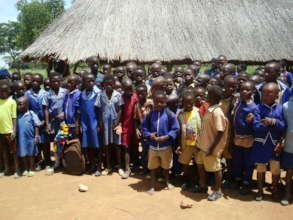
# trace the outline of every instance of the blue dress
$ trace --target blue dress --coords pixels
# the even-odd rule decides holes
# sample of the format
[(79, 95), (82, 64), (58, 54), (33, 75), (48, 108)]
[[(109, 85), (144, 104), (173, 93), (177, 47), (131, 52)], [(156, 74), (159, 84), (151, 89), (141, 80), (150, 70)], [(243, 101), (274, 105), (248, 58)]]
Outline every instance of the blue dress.
[[(250, 158), (251, 164), (262, 163), (267, 163), (271, 160), (280, 160), (280, 158), (274, 155), (273, 151), (276, 145), (281, 138), (283, 134), (286, 130), (286, 123), (284, 118), (282, 105), (278, 104), (274, 104), (273, 106), (268, 106), (264, 104), (259, 104), (255, 112), (255, 118), (253, 122), (253, 127), (255, 139), (253, 146), (251, 150), (251, 154)], [(271, 126), (266, 126), (260, 121), (266, 117), (273, 118), (275, 119), (275, 124)]]
[[(43, 104), (42, 104), (44, 97), (48, 94), (46, 93), (48, 92), (41, 88), (38, 93), (36, 93), (31, 89), (25, 92), (25, 96), (27, 96), (29, 100), (29, 109), (35, 113), (38, 117), (40, 121), (44, 121), (44, 113)], [(46, 133), (44, 128), (40, 130), (40, 138), (39, 143), (43, 143), (48, 142)]]
[(98, 96), (96, 101), (96, 105), (102, 113), (103, 128), (104, 134), (104, 145), (106, 146), (110, 144), (115, 144), (120, 145), (121, 143), (121, 135), (118, 135), (113, 132), (115, 120), (116, 120), (118, 115), (117, 114), (121, 105), (123, 105), (123, 100), (121, 94), (115, 90), (114, 89), (112, 95), (110, 99), (110, 101), (105, 91), (103, 90)]
[(20, 114), (18, 115), (17, 120), (17, 150), (18, 156), (23, 157), (28, 156), (32, 156), (38, 153), (37, 148), (38, 147), (34, 144), (34, 140), (35, 134), (34, 127), (38, 127), (41, 123), (37, 115), (32, 111), (27, 111), (26, 113)]
[(93, 90), (89, 91), (83, 90), (81, 94), (80, 101), (80, 115), (81, 119), (82, 137), (82, 147), (85, 148), (90, 147), (99, 148), (100, 146), (97, 129), (98, 127), (98, 116), (97, 109), (95, 105), (97, 98), (101, 91), (96, 87), (94, 87)]

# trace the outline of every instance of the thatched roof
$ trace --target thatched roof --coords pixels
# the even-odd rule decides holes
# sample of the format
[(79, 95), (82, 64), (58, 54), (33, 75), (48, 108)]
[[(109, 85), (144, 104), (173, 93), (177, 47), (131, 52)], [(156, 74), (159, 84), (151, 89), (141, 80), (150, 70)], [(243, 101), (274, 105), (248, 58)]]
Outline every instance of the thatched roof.
[(188, 58), (209, 61), (214, 55), (225, 54), (229, 59), (247, 61), (265, 61), (275, 59), (282, 59), (293, 60), (293, 0), (287, 0), (76, 0), (74, 4), (58, 19), (50, 25), (44, 33), (30, 46), (21, 54), (21, 58), (39, 59), (50, 56), (62, 59), (67, 59), (71, 63), (85, 59), (90, 56), (97, 55), (102, 59), (111, 60), (137, 60), (146, 62), (155, 60), (170, 61)]

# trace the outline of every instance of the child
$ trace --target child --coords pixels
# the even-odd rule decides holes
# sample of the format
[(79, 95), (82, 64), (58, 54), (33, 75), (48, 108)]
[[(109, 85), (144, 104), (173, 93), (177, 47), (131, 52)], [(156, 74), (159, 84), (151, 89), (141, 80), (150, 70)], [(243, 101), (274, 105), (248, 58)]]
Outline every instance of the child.
[(279, 95), (277, 100), (276, 100), (278, 104), (283, 104), (288, 101), (291, 95), (291, 92), (287, 85), (279, 80), (278, 79), (280, 75), (281, 70), (281, 66), (279, 63), (275, 62), (271, 62), (265, 65), (265, 67), (264, 78), (265, 76), (265, 82), (263, 82), (257, 85), (256, 88), (256, 93), (254, 99), (256, 104), (260, 104), (261, 102), (261, 95), (263, 85), (270, 82), (278, 83), (277, 84), (279, 88)]
[(227, 140), (223, 155), (226, 161), (227, 171), (225, 177), (224, 175), (225, 181), (224, 186), (228, 188), (232, 187), (233, 180), (232, 171), (232, 156), (231, 152), (233, 139), (232, 125), (233, 121), (232, 114), (232, 110), (234, 109), (235, 99), (236, 101), (234, 94), (236, 92), (237, 86), (237, 80), (234, 76), (230, 75), (227, 75), (224, 79), (223, 83), (224, 89), (223, 98), (221, 99), (220, 106), (224, 114), (228, 120), (228, 129), (229, 137)]
[(122, 81), (126, 73), (126, 71), (124, 66), (118, 66), (114, 71), (114, 76), (116, 76), (118, 78), (119, 82), (123, 82)]
[(32, 73), (28, 72), (23, 75), (23, 80), (26, 87), (26, 90), (29, 90), (31, 88), (32, 78)]
[(239, 102), (235, 108), (233, 115), (234, 142), (233, 146), (232, 163), (232, 171), (233, 177), (240, 186), (240, 193), (244, 195), (248, 193), (249, 188), (252, 178), (253, 167), (249, 163), (249, 158), (251, 149), (254, 139), (253, 135), (252, 120), (253, 115), (255, 112), (257, 107), (253, 100), (253, 96), (255, 89), (255, 84), (251, 81), (246, 81), (240, 85), (240, 98)]
[[(100, 123), (98, 110), (95, 105), (98, 96), (101, 92), (99, 88), (95, 86), (95, 78), (93, 74), (88, 74), (83, 75), (83, 83), (84, 89), (81, 94), (80, 99), (80, 114), (82, 134), (82, 147), (85, 151), (87, 159), (90, 163), (90, 167), (87, 173), (91, 174), (95, 172), (97, 176), (100, 176), (101, 162), (101, 156), (102, 156), (100, 148), (100, 142), (98, 136), (99, 123)], [(97, 162), (98, 168), (96, 165)]]
[(21, 79), (21, 74), (18, 72), (13, 72), (11, 76), (11, 78), (12, 82), (16, 81), (20, 81)]
[(9, 80), (10, 78), (10, 74), (8, 70), (6, 69), (0, 69), (0, 80)]
[(135, 85), (134, 85), (135, 87), (141, 84), (145, 84), (145, 72), (144, 68), (140, 67), (137, 67), (136, 71), (134, 76), (133, 76), (135, 81)]
[(197, 156), (196, 161), (200, 178), (200, 184), (196, 192), (203, 193), (207, 193), (206, 172), (213, 172), (215, 177), (215, 184), (213, 187), (213, 193), (208, 196), (208, 200), (213, 201), (219, 199), (222, 195), (221, 189), (222, 175), (220, 158), (224, 148), (227, 139), (227, 135), (228, 121), (219, 105), (220, 101), (222, 97), (222, 88), (218, 86), (211, 86), (208, 91), (208, 96), (207, 98), (210, 105), (206, 113), (203, 118), (202, 123), (202, 128), (200, 133), (198, 145), (197, 145), (200, 150)]
[(147, 171), (147, 155), (148, 147), (146, 141), (142, 136), (141, 125), (144, 119), (149, 113), (153, 108), (153, 104), (152, 100), (148, 99), (147, 98), (147, 86), (143, 84), (142, 84), (136, 87), (136, 93), (138, 97), (139, 101), (136, 103), (135, 108), (134, 115), (136, 134), (138, 139), (141, 139), (142, 151), (142, 163), (144, 171), (142, 172), (146, 173)]
[(123, 93), (122, 86), (121, 82), (117, 80), (115, 80), (114, 86), (114, 90), (115, 90), (121, 94)]
[(24, 171), (22, 175), (31, 177), (34, 176), (34, 155), (38, 153), (37, 146), (39, 139), (39, 127), (41, 123), (38, 117), (34, 112), (29, 110), (28, 105), (29, 107), (29, 101), (28, 97), (25, 96), (18, 98), (17, 103), (18, 116), (17, 117), (17, 143), (18, 155), (21, 159), (23, 163), (24, 167)]
[[(45, 157), (45, 161), (44, 162), (46, 166), (50, 166), (50, 150), (49, 152), (50, 147), (49, 143), (48, 136), (45, 131), (45, 117), (43, 105), (42, 103), (45, 96), (47, 96), (47, 91), (40, 87), (43, 83), (43, 76), (40, 74), (34, 74), (32, 77), (32, 87), (30, 90), (26, 91), (25, 96), (29, 97), (28, 98), (29, 104), (29, 110), (33, 111), (38, 117), (38, 118), (41, 122), (39, 129), (40, 137), (38, 142), (40, 149), (39, 148), (38, 162), (41, 162), (41, 152), (42, 150)], [(36, 170), (40, 170), (41, 168), (40, 164), (38, 164)]]
[(191, 161), (195, 161), (196, 159), (197, 148), (196, 147), (197, 143), (197, 139), (199, 135), (201, 127), (201, 119), (198, 108), (194, 107), (195, 101), (195, 97), (192, 91), (187, 90), (183, 92), (182, 96), (183, 102), (183, 111), (180, 112), (178, 116), (179, 121), (181, 130), (181, 137), (180, 144), (182, 151), (179, 157), (179, 162), (184, 165), (184, 174), (188, 176), (188, 181), (183, 185), (182, 189), (187, 189), (195, 185), (194, 181), (195, 179), (190, 166), (189, 166)]
[(159, 77), (161, 75), (162, 65), (159, 63), (154, 63), (150, 66), (149, 71), (149, 73), (151, 78), (148, 81), (147, 79), (147, 84), (150, 86), (152, 86), (152, 83), (153, 79)]
[(178, 134), (179, 130), (179, 123), (176, 117), (176, 115), (166, 108), (167, 106), (167, 98), (166, 93), (158, 89), (153, 95), (154, 103), (154, 110), (150, 112), (148, 116), (144, 120), (142, 124), (142, 129), (144, 138), (148, 139), (149, 150), (149, 154), (148, 167), (151, 172), (151, 187), (148, 192), (152, 195), (155, 191), (155, 170), (160, 167), (164, 170), (163, 171), (167, 187), (169, 190), (173, 187), (169, 180), (169, 171), (172, 166), (172, 148), (173, 142), (176, 138)]
[(124, 91), (123, 98), (123, 102), (124, 104), (122, 108), (121, 123), (122, 121), (122, 146), (124, 147), (125, 153), (125, 171), (123, 176), (121, 177), (126, 180), (129, 176), (131, 171), (130, 170), (130, 151), (132, 154), (132, 158), (135, 169), (138, 164), (138, 141), (136, 137), (136, 133), (135, 128), (133, 121), (134, 110), (135, 106), (138, 101), (138, 99), (137, 95), (133, 90), (133, 85), (131, 80), (129, 79), (123, 79), (122, 83), (123, 91)]
[(272, 190), (273, 198), (277, 199), (276, 198), (277, 194), (277, 187), (280, 177), (280, 164), (279, 160), (280, 148), (281, 139), (286, 128), (286, 124), (284, 119), (282, 105), (275, 103), (278, 97), (279, 91), (278, 85), (275, 83), (268, 83), (263, 86), (262, 91), (262, 104), (260, 104), (255, 112), (255, 117), (253, 123), (253, 127), (255, 139), (251, 153), (250, 159), (252, 164), (256, 164), (257, 170), (257, 181), (258, 191), (256, 197), (256, 201), (261, 201), (263, 197), (263, 186), (265, 178), (265, 174), (267, 165), (268, 163), (270, 166), (270, 170), (272, 174)]
[(206, 89), (203, 87), (197, 87), (194, 89), (195, 101), (195, 108), (196, 106), (199, 110), (201, 117), (203, 117), (207, 110), (209, 105), (205, 100), (206, 94)]
[(201, 87), (207, 88), (208, 84), (210, 80), (210, 79), (209, 75), (205, 74), (203, 74), (199, 75), (196, 79), (196, 86), (200, 86)]
[(166, 84), (166, 92), (169, 97), (171, 94), (176, 94), (175, 84), (174, 83), (173, 79), (171, 75), (170, 75), (166, 77), (165, 76)]
[(292, 184), (293, 166), (293, 142), (292, 135), (293, 127), (292, 129), (293, 124), (293, 120), (292, 122), (293, 116), (293, 96), (291, 96), (288, 102), (283, 105), (284, 116), (288, 127), (287, 129), (284, 147), (283, 150), (281, 157), (281, 162), (282, 166), (286, 171), (286, 181), (285, 194), (282, 200), (281, 199), (281, 204), (285, 206), (289, 205)]
[(26, 89), (26, 87), (23, 81), (16, 81), (13, 83), (14, 95), (13, 93), (13, 98), (16, 100), (20, 97), (24, 96)]
[(175, 93), (176, 94), (172, 94), (168, 96), (167, 101), (167, 106), (177, 117), (178, 112), (180, 111), (179, 108), (179, 96)]
[[(66, 94), (66, 89), (60, 87), (61, 81), (61, 76), (59, 73), (55, 72), (51, 72), (49, 77), (50, 79), (50, 89), (43, 98), (42, 103), (44, 111), (44, 116), (46, 128), (46, 132), (51, 142), (52, 141), (53, 141), (55, 136), (58, 132), (60, 129), (60, 124), (63, 120), (64, 116), (63, 111), (64, 98)], [(47, 170), (48, 174), (52, 173), (54, 171), (53, 170), (50, 166), (50, 148), (46, 149), (45, 160), (48, 161)]]
[(48, 77), (46, 80), (45, 78), (43, 85), (44, 83), (44, 89), (45, 91), (49, 91), (50, 89), (50, 81)]
[(135, 70), (136, 72), (137, 66), (136, 62), (132, 61), (131, 61), (127, 63), (126, 66), (127, 77), (132, 80), (134, 80)]
[(13, 157), (15, 169), (15, 177), (17, 178), (20, 176), (19, 171), (18, 161), (16, 151), (15, 134), (16, 136), (16, 103), (13, 99), (9, 98), (10, 92), (10, 85), (8, 81), (0, 81), (0, 113), (1, 111), (0, 118), (0, 172), (0, 176), (9, 175), (10, 171), (9, 160), (9, 156), (12, 155)]
[(118, 170), (119, 175), (123, 176), (123, 171), (122, 167), (120, 154), (121, 136), (121, 132), (118, 132), (118, 127), (122, 128), (119, 124), (121, 113), (121, 107), (123, 104), (122, 96), (120, 93), (113, 89), (115, 80), (113, 75), (105, 75), (104, 79), (102, 84), (103, 88), (102, 92), (98, 96), (96, 102), (96, 106), (99, 110), (101, 121), (104, 138), (103, 137), (104, 142), (104, 146), (106, 155), (106, 169), (101, 173), (104, 175), (108, 175), (111, 170), (111, 151), (112, 147), (116, 147), (117, 154)]
[(63, 107), (64, 117), (65, 123), (69, 128), (69, 132), (72, 137), (78, 137), (79, 135), (79, 114), (80, 96), (81, 92), (77, 89), (77, 87), (79, 83), (79, 76), (77, 75), (70, 75), (67, 79), (67, 94), (65, 95)]
[(194, 78), (193, 71), (193, 70), (189, 68), (185, 70), (184, 71), (183, 75), (184, 79), (184, 82), (179, 88), (177, 91), (177, 93), (180, 97), (184, 89), (191, 88), (195, 88)]

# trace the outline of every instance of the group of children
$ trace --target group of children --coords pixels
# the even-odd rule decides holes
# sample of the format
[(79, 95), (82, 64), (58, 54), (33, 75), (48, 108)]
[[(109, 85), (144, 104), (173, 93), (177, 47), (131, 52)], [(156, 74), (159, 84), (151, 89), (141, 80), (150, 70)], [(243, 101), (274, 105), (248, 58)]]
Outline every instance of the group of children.
[(55, 162), (51, 161), (50, 147), (62, 124), (67, 124), (71, 138), (80, 138), (87, 165), (87, 173), (97, 176), (111, 174), (116, 164), (119, 175), (125, 180), (131, 173), (140, 171), (151, 177), (150, 194), (155, 192), (157, 170), (164, 178), (168, 189), (174, 188), (168, 176), (184, 176), (185, 182), (181, 189), (197, 193), (208, 193), (208, 185), (212, 185), (212, 191), (207, 200), (214, 201), (222, 197), (221, 186), (236, 186), (242, 194), (248, 194), (253, 186), (252, 178), (254, 167), (257, 172), (257, 188), (256, 201), (262, 201), (265, 177), (268, 166), (272, 174), (272, 183), (269, 189), (274, 199), (278, 199), (280, 195), (280, 177), (281, 169), (286, 170), (286, 180), (285, 192), (280, 204), (288, 205), (290, 199), (293, 169), (293, 103), (291, 95), (292, 74), (284, 70), (279, 62), (270, 62), (262, 68), (258, 68), (252, 76), (247, 73), (245, 65), (237, 66), (228, 62), (226, 56), (220, 55), (212, 60), (212, 67), (204, 72), (200, 72), (201, 62), (197, 61), (185, 68), (178, 66), (170, 71), (158, 61), (149, 66), (147, 75), (145, 68), (129, 61), (125, 66), (119, 66), (114, 69), (107, 63), (99, 73), (96, 58), (89, 58), (87, 62), (91, 72), (81, 71), (64, 78), (57, 72), (50, 72), (48, 79), (44, 80), (42, 75), (27, 73), (21, 76), (17, 71), (11, 75), (6, 71), (0, 71), (0, 94), (0, 176), (10, 175), (12, 162), (16, 177), (34, 175), (34, 171), (46, 167), (47, 171), (52, 173), (62, 165), (61, 155), (55, 154)]

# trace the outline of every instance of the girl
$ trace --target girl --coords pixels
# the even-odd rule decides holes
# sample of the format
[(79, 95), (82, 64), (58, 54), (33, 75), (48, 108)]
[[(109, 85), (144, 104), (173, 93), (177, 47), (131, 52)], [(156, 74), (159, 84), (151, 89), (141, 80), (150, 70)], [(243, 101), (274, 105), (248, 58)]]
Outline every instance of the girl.
[(34, 176), (34, 156), (37, 152), (37, 146), (39, 139), (39, 127), (41, 123), (37, 115), (32, 111), (28, 109), (29, 102), (28, 97), (25, 96), (18, 98), (17, 103), (18, 116), (17, 119), (17, 149), (18, 155), (21, 159), (23, 163), (24, 167), (24, 171), (22, 175), (31, 177)]
[[(83, 77), (83, 85), (84, 89), (81, 94), (80, 101), (80, 111), (82, 134), (82, 147), (85, 149), (86, 157), (90, 164), (90, 169), (88, 170), (88, 174), (91, 174), (95, 172), (95, 176), (100, 176), (100, 168), (101, 156), (100, 145), (98, 135), (98, 131), (99, 125), (98, 127), (99, 119), (97, 109), (95, 105), (97, 98), (101, 91), (95, 85), (95, 78), (93, 74), (86, 73)], [(98, 169), (96, 166), (96, 162), (98, 162)]]
[[(121, 105), (123, 104), (122, 97), (120, 93), (113, 89), (115, 81), (113, 75), (105, 75), (104, 79), (102, 84), (103, 88), (102, 92), (98, 95), (95, 106), (99, 108), (99, 112), (101, 117), (104, 136), (104, 144), (106, 155), (106, 169), (101, 173), (104, 175), (108, 175), (111, 169), (111, 147), (113, 144), (117, 146), (116, 151), (117, 149), (117, 160), (119, 169), (118, 171), (119, 175), (123, 176), (123, 171), (121, 165), (120, 154), (120, 150), (118, 146), (121, 144), (121, 132), (118, 131), (118, 125), (120, 120), (121, 110)], [(121, 126), (119, 126), (119, 127), (121, 131)]]

